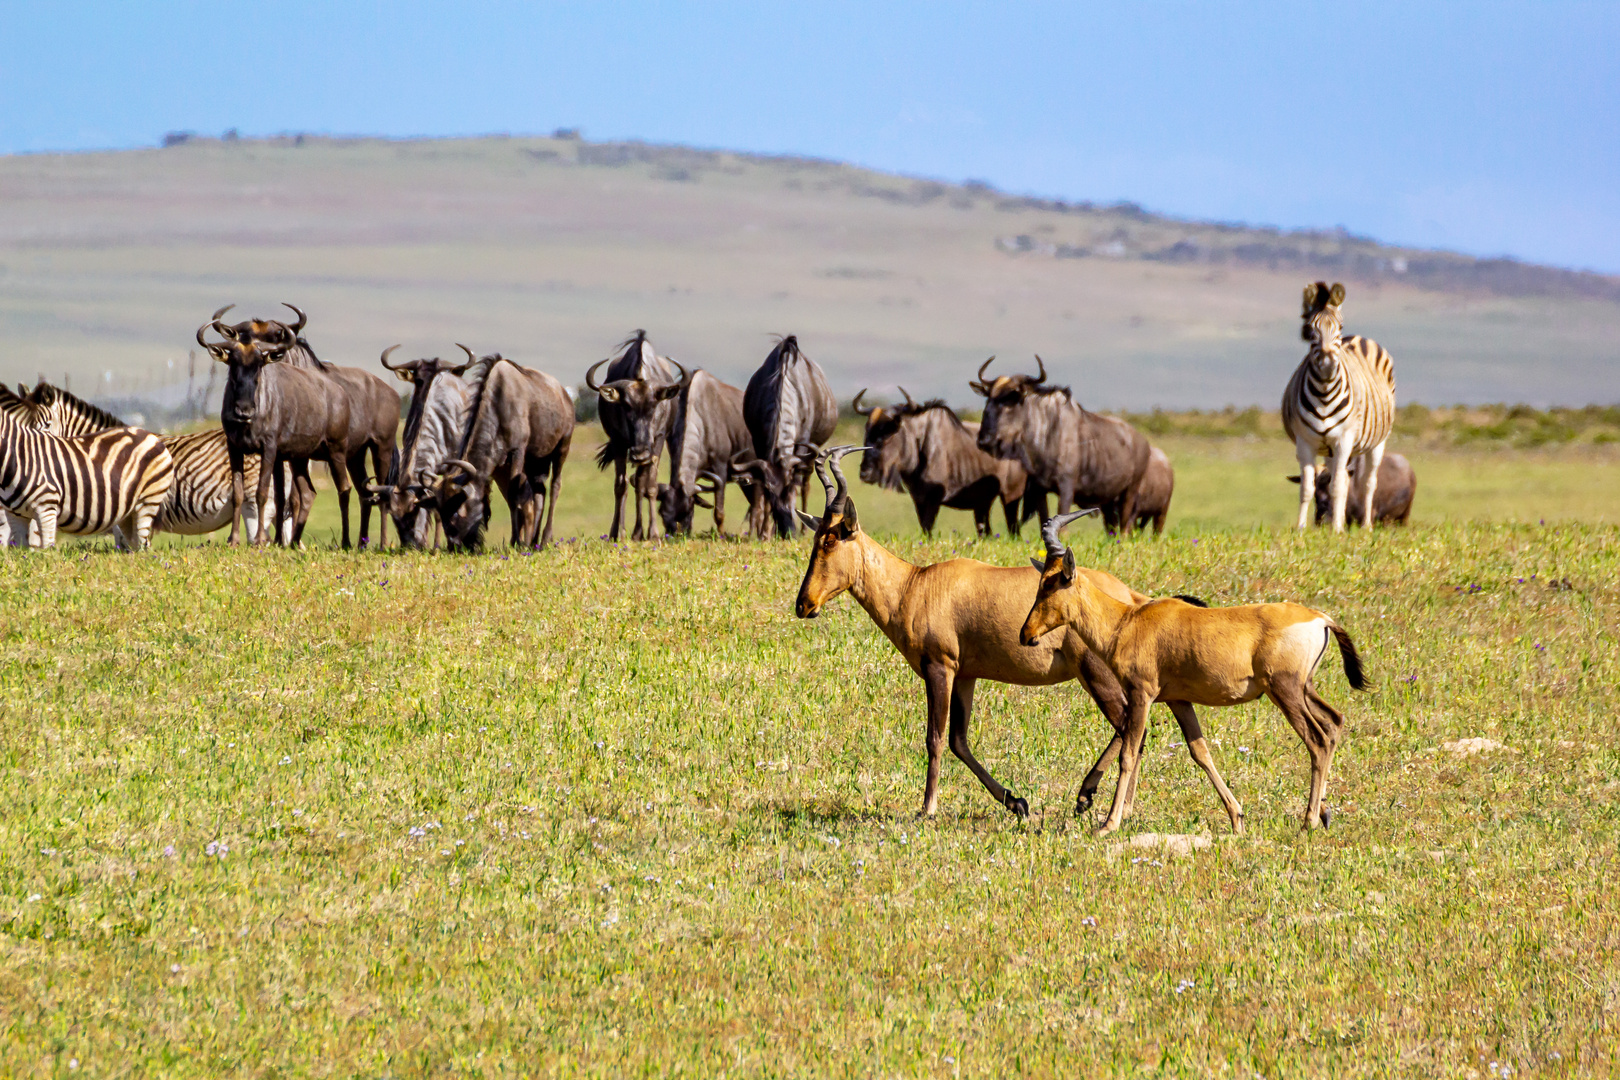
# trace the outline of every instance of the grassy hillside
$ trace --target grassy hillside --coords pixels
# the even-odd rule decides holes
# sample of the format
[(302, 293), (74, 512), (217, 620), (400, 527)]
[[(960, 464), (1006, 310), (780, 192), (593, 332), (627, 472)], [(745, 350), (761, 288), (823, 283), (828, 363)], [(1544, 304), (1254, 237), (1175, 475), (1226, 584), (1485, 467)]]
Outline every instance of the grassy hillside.
[(500, 350), (572, 381), (633, 327), (646, 326), (664, 351), (739, 381), (765, 356), (771, 332), (796, 331), (846, 396), (864, 384), (968, 401), (967, 377), (989, 354), (1021, 367), (1038, 351), (1087, 404), (1103, 408), (1272, 406), (1301, 353), (1296, 316), (1301, 283), (1322, 274), (1350, 282), (1349, 325), (1386, 343), (1396, 355), (1403, 400), (1433, 404), (1504, 402), (1582, 404), (1620, 401), (1620, 304), (1615, 279), (1398, 249), (1335, 233), (1288, 233), (1158, 218), (1131, 206), (1098, 207), (1009, 197), (982, 185), (944, 185), (818, 162), (554, 138), (403, 142), (287, 139), (231, 142), (202, 140), (161, 150), (0, 158), (0, 379), (69, 376), (77, 390), (122, 398), (184, 385), (192, 332), (209, 311), (230, 301), (261, 315), (288, 299), (311, 312), (310, 338), (325, 357), (366, 364), (396, 340), (412, 355), (451, 355), (454, 341)]
[[(1100, 841), (1070, 815), (1075, 787), (1104, 740), (1104, 725), (1078, 690), (979, 687), (977, 754), (1034, 808), (1021, 826), (948, 758), (938, 820), (919, 824), (921, 685), (847, 597), (813, 623), (789, 613), (806, 557), (803, 543), (611, 546), (591, 541), (512, 559), (166, 550), (140, 556), (0, 553), (0, 795), (9, 809), (0, 825), (0, 1071), (10, 1075), (863, 1075), (1498, 1076), (1609, 1076), (1617, 1067), (1614, 862), (1620, 764), (1611, 735), (1620, 681), (1613, 527), (1453, 524), (1341, 538), (1248, 528), (1119, 545), (1078, 538), (1080, 557), (1152, 592), (1195, 591), (1220, 604), (1287, 597), (1328, 609), (1356, 635), (1378, 689), (1354, 696), (1329, 658), (1319, 685), (1351, 718), (1327, 800), (1338, 812), (1330, 833), (1297, 834), (1308, 770), (1300, 742), (1266, 703), (1205, 714), (1222, 772), (1247, 809), (1248, 835), (1231, 838), (1215, 797), (1162, 722), (1150, 739), (1138, 813), (1121, 837)], [(1187, 858), (1122, 844), (1148, 833), (1210, 835), (1213, 845)], [(962, 545), (951, 537), (895, 545), (920, 562), (948, 557)], [(975, 545), (973, 555), (1011, 565), (1032, 553), (1030, 542)], [(1471, 755), (1459, 739), (1502, 744)]]

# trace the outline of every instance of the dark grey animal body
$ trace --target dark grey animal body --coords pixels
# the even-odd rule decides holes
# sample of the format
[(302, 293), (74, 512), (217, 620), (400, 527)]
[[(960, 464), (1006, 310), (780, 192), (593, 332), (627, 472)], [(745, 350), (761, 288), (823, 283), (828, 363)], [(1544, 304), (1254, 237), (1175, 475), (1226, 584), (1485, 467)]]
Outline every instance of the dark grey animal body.
[(753, 468), (779, 537), (793, 537), (798, 527), (791, 498), (796, 487), (800, 492), (802, 510), (815, 454), (836, 428), (839, 408), (821, 368), (801, 352), (795, 336), (789, 335), (781, 339), (749, 381), (744, 395), (744, 414), (756, 460), (762, 464)]
[(441, 476), (447, 463), (458, 456), (466, 435), (474, 388), (481, 384), (493, 359), (477, 360), (466, 346), (458, 345), (469, 359), (460, 365), (434, 357), (391, 364), (388, 358), (398, 345), (384, 350), (380, 359), (383, 366), (414, 387), (400, 446), (391, 457), (387, 484), (373, 485), (373, 494), (386, 499), (403, 547), (427, 548), (439, 527), (436, 504)]
[(449, 544), (465, 551), (480, 548), (489, 512), (489, 488), (499, 484), (511, 509), (513, 546), (545, 546), (550, 543), (562, 469), (569, 451), (574, 427), (574, 406), (559, 380), (496, 355), (486, 357), (491, 364), (476, 387), (465, 436), (458, 458), (446, 463), (446, 474), (440, 483), (436, 503)]
[[(657, 533), (655, 510), (657, 462), (667, 441), (674, 414), (674, 398), (682, 378), (673, 362), (656, 354), (644, 330), (637, 330), (622, 346), (620, 357), (595, 363), (586, 373), (586, 386), (599, 394), (598, 416), (609, 441), (597, 453), (598, 468), (615, 465), (615, 512), (608, 536), (617, 541), (624, 527), (626, 492), (633, 488), (635, 499), (635, 524), (631, 539), (653, 538)], [(606, 381), (600, 384), (594, 381), (594, 372), (607, 363)], [(633, 465), (633, 479), (627, 475)]]
[(991, 360), (981, 366), (978, 380), (969, 385), (987, 399), (978, 437), (978, 446), (994, 456), (1020, 461), (1033, 481), (1057, 495), (1057, 513), (1064, 513), (1071, 506), (1102, 509), (1105, 527), (1112, 533), (1129, 527), (1136, 519), (1137, 492), (1147, 469), (1151, 448), (1146, 438), (1124, 421), (1089, 412), (1073, 400), (1069, 388), (1047, 386), (1044, 365), (1037, 356), (1041, 374), (1002, 376), (988, 383), (983, 375)]
[(1157, 447), (1151, 447), (1148, 466), (1137, 490), (1134, 527), (1139, 530), (1145, 530), (1151, 523), (1155, 535), (1162, 534), (1174, 488), (1174, 472), (1167, 455)]
[(696, 369), (683, 382), (684, 388), (676, 399), (674, 416), (669, 439), (670, 461), (669, 483), (658, 487), (659, 508), (666, 534), (691, 533), (696, 506), (705, 505), (699, 493), (701, 479), (709, 479), (716, 533), (724, 533), (724, 487), (733, 477), (733, 459), (740, 455), (752, 457), (752, 440), (744, 416), (744, 391), (721, 381), (703, 369)]
[[(232, 542), (237, 540), (238, 516), (245, 500), (245, 457), (256, 456), (260, 459), (258, 494), (260, 522), (255, 544), (267, 543), (271, 506), (285, 505), (283, 492), (271, 503), (271, 480), (280, 481), (280, 463), (288, 461), (302, 493), (300, 514), (306, 514), (314, 492), (308, 474), (309, 460), (328, 460), (340, 495), (350, 488), (345, 452), (350, 423), (349, 398), (322, 368), (291, 367), (281, 362), (290, 345), (267, 345), (244, 333), (241, 340), (226, 333), (231, 329), (217, 320), (199, 327), (195, 338), (215, 359), (228, 365), (221, 415), (233, 475)], [(210, 327), (225, 336), (222, 341), (210, 343), (203, 336)]]
[(1021, 522), (1020, 508), (1028, 477), (1020, 462), (992, 457), (977, 446), (978, 424), (963, 422), (942, 400), (917, 403), (902, 389), (906, 402), (896, 406), (874, 406), (863, 411), (859, 403), (865, 391), (857, 394), (852, 407), (867, 419), (860, 476), (864, 482), (910, 493), (922, 528), (931, 535), (941, 507), (971, 511), (980, 537), (991, 535), (990, 513), (995, 499), (1001, 499), (1009, 535), (1016, 536)]
[[(384, 477), (395, 446), (400, 418), (399, 397), (384, 379), (368, 371), (322, 362), (300, 333), (308, 321), (302, 310), (287, 304), (299, 318), (293, 325), (274, 320), (247, 320), (227, 328), (218, 321), (228, 307), (214, 313), (215, 328), (225, 336), (238, 340), (252, 339), (272, 348), (285, 348), (285, 363), (291, 367), (323, 373), (348, 401), (348, 423), (344, 434), (343, 463), (345, 472), (360, 489), (360, 546), (368, 545), (371, 507), (379, 501), (370, 489)], [(313, 486), (308, 484), (306, 464), (294, 520), (294, 540), (300, 537), (313, 504)], [(338, 484), (343, 547), (350, 547), (348, 484)], [(386, 515), (379, 510), (379, 542), (386, 545)], [(367, 481), (366, 456), (371, 456), (371, 483)], [(273, 476), (278, 490), (283, 481), (279, 468)], [(329, 462), (336, 483), (337, 464)], [(281, 492), (277, 490), (277, 505), (284, 505)], [(315, 460), (326, 460), (324, 454)]]
[[(1401, 453), (1385, 452), (1377, 473), (1377, 483), (1374, 494), (1372, 520), (1374, 524), (1407, 524), (1415, 494), (1416, 484), (1415, 473), (1409, 461)], [(1347, 498), (1346, 524), (1359, 525), (1364, 518), (1363, 487), (1359, 482), (1360, 470), (1365, 467), (1365, 457), (1358, 456), (1351, 459), (1347, 474), (1352, 482)], [(1331, 495), (1327, 484), (1315, 487), (1315, 523), (1319, 526), (1331, 518)], [(1287, 478), (1296, 485), (1301, 481), (1298, 474)]]

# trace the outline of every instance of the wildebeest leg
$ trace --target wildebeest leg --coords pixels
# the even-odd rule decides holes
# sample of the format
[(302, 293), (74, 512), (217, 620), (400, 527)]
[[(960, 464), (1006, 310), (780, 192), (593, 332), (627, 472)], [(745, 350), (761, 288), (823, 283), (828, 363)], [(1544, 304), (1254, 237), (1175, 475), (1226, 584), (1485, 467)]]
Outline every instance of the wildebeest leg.
[[(366, 447), (362, 446), (357, 453), (347, 459), (346, 464), (352, 479), (357, 487), (356, 493), (360, 518), (358, 538), (358, 543), (361, 549), (369, 547), (369, 528), (372, 503), (371, 498), (366, 491), (366, 474), (365, 469)], [(384, 476), (377, 476), (377, 482), (382, 482)]]
[(932, 818), (937, 811), (937, 792), (942, 752), (946, 739), (952, 696), (954, 673), (951, 669), (936, 661), (925, 659), (923, 663), (923, 677), (926, 689), (927, 715), (925, 734), (925, 745), (928, 757), (922, 816)]
[(1198, 766), (1205, 772), (1228, 813), (1234, 834), (1243, 833), (1244, 816), (1241, 805), (1232, 794), (1220, 775), (1203, 734), (1193, 704), (1182, 701), (1165, 702), (1175, 717), (1185, 740), (1190, 755)]
[(1021, 525), (1021, 499), (1015, 499), (1008, 501), (1003, 495), (1002, 503), (1009, 538), (1018, 538)]
[(724, 501), (727, 484), (723, 480), (715, 485), (713, 499), (713, 513), (716, 537), (724, 537), (724, 522), (725, 518)]
[[(273, 457), (269, 467), (273, 472), (273, 486), (277, 510), (271, 513), (275, 520), (275, 544), (286, 547), (290, 539), (286, 513), (281, 509), (289, 505), (282, 501), (286, 496), (286, 482), (281, 460)], [(266, 467), (261, 458), (261, 479)]]
[(992, 508), (992, 500), (988, 500), (974, 507), (974, 516), (977, 535), (981, 538), (987, 538), (991, 536), (992, 530), (990, 523), (990, 515)]
[(546, 512), (544, 528), (540, 542), (542, 548), (549, 546), (553, 538), (553, 526), (555, 510), (560, 493), (562, 471), (570, 450), (571, 441), (564, 441), (552, 454), (550, 460), (550, 476), (549, 493), (546, 503)]
[[(280, 457), (276, 445), (272, 443), (260, 445), (260, 469), (258, 489), (258, 499), (260, 519), (258, 533), (254, 542), (256, 546), (262, 546), (268, 542), (270, 535), (269, 529), (271, 524), (267, 519), (268, 508), (271, 503), (271, 487), (273, 482), (279, 478)], [(280, 538), (280, 524), (278, 520), (276, 536)], [(276, 505), (281, 505), (278, 497)]]
[(939, 501), (931, 499), (927, 496), (914, 494), (913, 499), (920, 526), (931, 537), (940, 508)]
[(1126, 724), (1120, 751), (1120, 772), (1110, 813), (1098, 831), (1099, 835), (1111, 833), (1119, 828), (1130, 808), (1141, 757), (1142, 746), (1147, 727), (1148, 711), (1156, 694), (1134, 687), (1127, 695)]
[[(1342, 715), (1324, 702), (1301, 681), (1296, 679), (1273, 679), (1267, 695), (1284, 714), (1306, 746), (1311, 758), (1311, 777), (1307, 807), (1302, 828), (1307, 831), (1320, 824), (1326, 827), (1328, 820), (1323, 816), (1322, 805), (1329, 770), (1343, 720)], [(1311, 707), (1317, 703), (1322, 705), (1321, 713)]]
[(628, 485), (628, 455), (614, 458), (615, 475), (614, 480), (615, 510), (609, 536), (610, 541), (617, 541), (621, 537), (626, 508), (625, 504)]
[(969, 738), (973, 693), (977, 679), (957, 677), (955, 681), (950, 701), (950, 721), (949, 742), (952, 753), (973, 772), (995, 800), (1020, 818), (1026, 818), (1029, 812), (1026, 800), (1013, 794), (996, 781), (971, 752)]
[[(239, 524), (246, 499), (245, 486), (245, 472), (244, 453), (234, 448), (228, 446), (228, 456), (231, 473), (232, 491), (232, 520), (228, 543), (234, 546), (240, 542)], [(261, 461), (261, 475), (264, 468)]]
[[(328, 462), (331, 475), (338, 494), (341, 519), (341, 547), (348, 551), (351, 547), (349, 504), (350, 485), (346, 460), (339, 451), (334, 451), (330, 454)], [(343, 478), (340, 483), (339, 478), (340, 473)]]
[[(290, 463), (294, 487), (291, 527), (290, 546), (302, 548), (302, 538), (309, 518), (312, 512), (315, 496), (315, 490), (309, 472), (309, 459), (298, 459)], [(283, 514), (283, 520), (288, 520)]]
[[(389, 473), (384, 464), (382, 443), (374, 442), (369, 444), (371, 448), (374, 479), (376, 483), (384, 482)], [(388, 513), (381, 498), (375, 498), (379, 522), (379, 532), (378, 547), (383, 548), (387, 546)], [(394, 450), (390, 447), (390, 458)]]
[(631, 478), (631, 485), (635, 514), (635, 525), (630, 539), (638, 541), (649, 538), (648, 530), (644, 527), (643, 514), (645, 479), (647, 471), (647, 466), (639, 464)]
[(1082, 816), (1090, 809), (1104, 773), (1114, 762), (1120, 751), (1125, 724), (1126, 696), (1117, 679), (1103, 661), (1088, 649), (1081, 656), (1078, 664), (1079, 680), (1116, 733), (1102, 752), (1083, 781), (1076, 798), (1075, 810), (1076, 816)]

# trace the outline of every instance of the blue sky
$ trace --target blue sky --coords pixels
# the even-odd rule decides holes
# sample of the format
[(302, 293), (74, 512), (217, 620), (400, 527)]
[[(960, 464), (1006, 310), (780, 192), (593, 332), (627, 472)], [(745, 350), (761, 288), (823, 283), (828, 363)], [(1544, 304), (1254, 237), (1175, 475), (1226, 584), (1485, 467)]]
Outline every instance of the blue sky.
[(809, 154), (952, 181), (979, 177), (1010, 191), (1097, 201), (1131, 200), (1172, 215), (1290, 226), (1340, 226), (1385, 240), (1620, 273), (1620, 3), (1136, 3), (1119, 5), (899, 3), (698, 4), (340, 3), (47, 3), (0, 0), (0, 153), (151, 146), (168, 130), (415, 135), (539, 133), (576, 125), (591, 139), (633, 138), (744, 150)]

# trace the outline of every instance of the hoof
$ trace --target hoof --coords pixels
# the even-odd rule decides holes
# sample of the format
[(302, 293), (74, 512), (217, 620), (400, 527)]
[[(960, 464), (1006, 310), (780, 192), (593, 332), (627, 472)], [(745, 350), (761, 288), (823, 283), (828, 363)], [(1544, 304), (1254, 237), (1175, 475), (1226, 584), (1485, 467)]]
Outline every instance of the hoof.
[(1326, 830), (1330, 827), (1333, 816), (1333, 811), (1329, 808), (1324, 806), (1321, 811), (1321, 824), (1323, 829)]
[(1093, 804), (1093, 796), (1089, 793), (1080, 793), (1077, 797), (1075, 805), (1075, 816), (1082, 816), (1090, 810)]
[(1019, 819), (1027, 819), (1029, 815), (1029, 811), (1027, 802), (1024, 798), (1008, 795), (1005, 805), (1007, 809), (1014, 813)]

